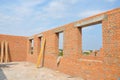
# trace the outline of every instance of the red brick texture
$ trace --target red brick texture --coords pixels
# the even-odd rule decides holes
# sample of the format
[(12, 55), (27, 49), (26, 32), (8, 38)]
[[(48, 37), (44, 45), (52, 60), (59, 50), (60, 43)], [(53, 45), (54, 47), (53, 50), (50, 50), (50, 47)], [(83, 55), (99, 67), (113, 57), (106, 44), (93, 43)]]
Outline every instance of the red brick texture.
[[(18, 60), (31, 62), (36, 63), (40, 50), (40, 43), (41, 45), (40, 35), (46, 39), (45, 51), (44, 54), (43, 63), (42, 63), (44, 67), (47, 67), (53, 69), (58, 70), (62, 72), (73, 76), (77, 76), (81, 77), (85, 80), (119, 80), (120, 78), (120, 8), (119, 8), (109, 11), (93, 16), (74, 22), (65, 25), (54, 29), (43, 32), (32, 36), (32, 38), (34, 41), (34, 43), (33, 54), (30, 53), (30, 42), (28, 37), (26, 41), (26, 37), (14, 37), (4, 36), (0, 35), (0, 40), (4, 40), (5, 39), (9, 41), (11, 50), (11, 55), (13, 59), (13, 61)], [(102, 34), (103, 40), (102, 47), (101, 47), (99, 55), (96, 56), (92, 55), (87, 56), (82, 54), (82, 31), (80, 27), (75, 27), (76, 22), (77, 23), (81, 23), (81, 22), (90, 20), (100, 16), (102, 15), (106, 15), (106, 16), (102, 21), (94, 23), (89, 24), (92, 25), (94, 25), (98, 23), (101, 23), (102, 25)], [(64, 40), (63, 51), (64, 55), (61, 59), (60, 65), (58, 66), (57, 66), (58, 48), (58, 33), (60, 32), (63, 31), (64, 36)]]
[[(109, 11), (81, 20), (68, 24), (65, 25), (45, 32), (39, 33), (41, 34), (46, 38), (45, 54), (44, 59), (44, 66), (53, 69), (58, 70), (67, 74), (69, 74), (73, 76), (79, 76), (86, 80), (118, 80), (120, 77), (120, 36), (120, 8), (119, 8)], [(106, 17), (101, 21), (102, 27), (103, 44), (101, 49), (99, 55), (96, 56), (92, 55), (88, 56), (82, 55), (82, 36), (81, 29), (83, 28), (79, 28), (75, 27), (76, 22), (77, 23), (81, 23), (82, 21), (86, 21), (95, 17), (102, 16), (100, 15), (104, 15), (108, 16)], [(60, 31), (63, 30), (64, 37), (64, 41), (63, 50), (64, 56), (62, 57), (60, 65), (57, 68), (57, 64), (58, 50), (58, 37), (56, 33), (56, 31)], [(38, 35), (40, 34), (36, 34), (34, 37), (34, 54), (32, 55), (28, 53), (27, 57), (27, 61), (30, 61), (36, 63), (36, 62), (39, 52), (40, 48), (38, 44), (40, 44), (40, 40), (38, 39)], [(94, 23), (92, 24), (96, 24), (98, 23)]]
[(13, 36), (0, 34), (0, 43), (3, 41), (7, 41), (9, 45), (9, 61), (26, 61), (27, 56), (26, 52), (27, 54), (27, 42), (28, 38), (27, 37), (17, 36)]

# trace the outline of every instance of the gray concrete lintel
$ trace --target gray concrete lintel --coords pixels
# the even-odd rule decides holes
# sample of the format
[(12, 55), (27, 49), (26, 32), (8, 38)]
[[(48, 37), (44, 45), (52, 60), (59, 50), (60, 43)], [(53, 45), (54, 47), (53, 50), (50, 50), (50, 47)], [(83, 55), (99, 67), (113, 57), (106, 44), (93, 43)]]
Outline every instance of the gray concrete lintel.
[(84, 27), (92, 25), (101, 23), (103, 19), (104, 19), (108, 16), (104, 14), (104, 15), (99, 16), (91, 18), (91, 19), (79, 22), (80, 23), (75, 23), (75, 25), (73, 26), (78, 27)]
[(43, 34), (38, 34), (37, 37), (43, 37)]
[(31, 36), (30, 35), (29, 40), (33, 40), (34, 38), (35, 37)]
[(64, 31), (64, 28), (59, 28), (55, 30), (55, 33), (60, 33)]

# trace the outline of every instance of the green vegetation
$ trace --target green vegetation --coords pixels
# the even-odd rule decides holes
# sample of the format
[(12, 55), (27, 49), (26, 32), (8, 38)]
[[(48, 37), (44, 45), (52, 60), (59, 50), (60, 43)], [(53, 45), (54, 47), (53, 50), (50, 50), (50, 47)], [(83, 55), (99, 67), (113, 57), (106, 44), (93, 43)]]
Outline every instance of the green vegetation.
[(59, 53), (58, 56), (63, 56), (63, 50), (61, 49), (59, 49)]
[(93, 50), (89, 50), (91, 54), (93, 51)]
[(89, 52), (83, 52), (84, 55), (89, 55), (91, 53)]
[(86, 55), (90, 55), (93, 51), (94, 50), (87, 50), (82, 52), (84, 53), (82, 54)]

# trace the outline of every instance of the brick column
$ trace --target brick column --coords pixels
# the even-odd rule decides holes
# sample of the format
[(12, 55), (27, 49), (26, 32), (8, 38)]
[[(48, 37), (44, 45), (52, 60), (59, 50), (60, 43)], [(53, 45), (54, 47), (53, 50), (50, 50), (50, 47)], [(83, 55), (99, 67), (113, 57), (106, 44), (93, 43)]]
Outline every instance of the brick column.
[(82, 45), (81, 41), (82, 43), (82, 38), (81, 29), (79, 28), (74, 27), (74, 24), (73, 23), (66, 25), (66, 26), (64, 34), (64, 55), (68, 55), (72, 57), (70, 58), (77, 59), (74, 57), (77, 57), (78, 58), (82, 51)]
[(120, 79), (120, 64), (119, 66), (120, 62), (120, 11), (115, 11), (117, 12), (109, 13), (108, 14), (108, 18), (104, 20), (102, 24), (103, 24), (103, 41), (104, 57), (104, 66), (105, 74), (106, 78), (104, 79), (109, 80), (118, 80), (119, 77)]

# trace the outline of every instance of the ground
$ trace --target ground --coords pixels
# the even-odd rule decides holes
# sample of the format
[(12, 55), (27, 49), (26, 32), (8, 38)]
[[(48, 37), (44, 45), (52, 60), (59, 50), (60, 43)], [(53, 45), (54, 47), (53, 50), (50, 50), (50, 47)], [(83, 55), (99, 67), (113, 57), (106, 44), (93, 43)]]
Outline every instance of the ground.
[(42, 68), (36, 68), (34, 64), (26, 62), (10, 62), (12, 63), (8, 63), (6, 64), (4, 63), (0, 64), (0, 80), (83, 80), (83, 79), (76, 77), (72, 77), (69, 75), (61, 73), (58, 71), (52, 70), (44, 67)]

